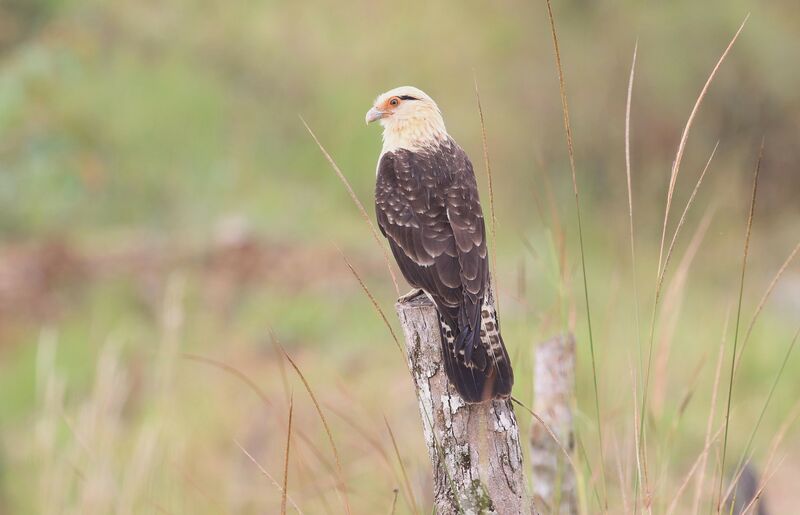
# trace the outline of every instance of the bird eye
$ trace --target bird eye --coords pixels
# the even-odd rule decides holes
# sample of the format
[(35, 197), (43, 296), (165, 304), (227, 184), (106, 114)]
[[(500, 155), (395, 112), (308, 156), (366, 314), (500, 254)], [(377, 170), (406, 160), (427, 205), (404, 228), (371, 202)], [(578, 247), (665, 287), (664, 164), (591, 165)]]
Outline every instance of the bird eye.
[(397, 106), (399, 103), (399, 99), (395, 97), (391, 99), (390, 98), (389, 104), (392, 106)]

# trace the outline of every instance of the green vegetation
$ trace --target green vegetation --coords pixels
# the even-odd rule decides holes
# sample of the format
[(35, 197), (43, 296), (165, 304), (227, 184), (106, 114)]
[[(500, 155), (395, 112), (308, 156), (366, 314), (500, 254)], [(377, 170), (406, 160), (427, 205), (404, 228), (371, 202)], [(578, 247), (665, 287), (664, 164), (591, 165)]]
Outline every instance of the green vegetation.
[[(585, 510), (599, 513), (607, 490), (609, 513), (630, 512), (637, 481), (635, 434), (641, 391), (639, 346), (647, 347), (669, 173), (686, 119), (710, 71), (748, 11), (751, 17), (704, 99), (688, 139), (666, 235), (668, 241), (716, 142), (720, 143), (675, 246), (655, 320), (653, 365), (646, 413), (647, 491), (654, 513), (664, 513), (712, 436), (696, 505), (696, 471), (675, 507), (682, 514), (714, 508), (741, 268), (752, 176), (762, 137), (765, 146), (745, 281), (738, 346), (745, 353), (734, 381), (723, 488), (746, 450), (768, 483), (767, 498), (774, 513), (787, 513), (800, 501), (792, 480), (800, 461), (793, 422), (800, 357), (789, 354), (781, 379), (775, 383), (800, 320), (800, 257), (789, 263), (752, 328), (748, 327), (766, 289), (800, 239), (800, 147), (800, 70), (798, 60), (800, 9), (790, 0), (759, 4), (738, 0), (660, 2), (554, 2), (575, 146), (604, 448), (606, 489), (600, 485), (600, 451), (572, 185), (545, 2), (292, 2), (13, 0), (0, 5), (0, 513), (276, 513), (281, 503), (289, 398), (294, 398), (287, 506), (308, 513), (342, 513), (335, 457), (313, 402), (270, 336), (270, 327), (310, 383), (337, 445), (352, 513), (411, 512), (431, 508), (430, 472), (416, 402), (404, 359), (336, 248), (341, 248), (400, 335), (393, 312), (394, 288), (367, 225), (301, 122), (302, 115), (336, 161), (369, 211), (380, 135), (362, 119), (376, 94), (403, 83), (419, 85), (440, 103), (450, 132), (472, 156), (489, 210), (473, 71), (479, 83), (496, 197), (498, 284), (504, 336), (515, 365), (515, 396), (531, 405), (532, 346), (560, 331), (574, 330), (578, 343), (578, 463)], [(633, 296), (625, 160), (625, 108), (630, 60), (638, 38), (638, 59), (631, 106), (631, 164), (638, 299)], [(185, 358), (185, 353), (207, 357), (232, 369)], [(532, 417), (517, 409), (521, 429), (526, 432)]]

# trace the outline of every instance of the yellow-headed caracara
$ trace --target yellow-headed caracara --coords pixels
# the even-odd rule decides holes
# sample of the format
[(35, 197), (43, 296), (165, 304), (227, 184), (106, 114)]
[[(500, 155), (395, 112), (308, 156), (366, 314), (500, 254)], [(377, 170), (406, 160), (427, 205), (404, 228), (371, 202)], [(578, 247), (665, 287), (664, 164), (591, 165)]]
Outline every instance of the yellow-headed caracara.
[(416, 88), (407, 86), (393, 89), (379, 96), (366, 116), (367, 123), (379, 120), (383, 128), (383, 147), (378, 161), (375, 200), (378, 223), (406, 280), (414, 287), (423, 290), (434, 303), (439, 313), (445, 367), (448, 378), (466, 402), (473, 403), (509, 397), (513, 382), (513, 373), (509, 357), (504, 345), (494, 307), (489, 301), (490, 277), (484, 219), (472, 164), (463, 149), (448, 135), (439, 107), (428, 95)]

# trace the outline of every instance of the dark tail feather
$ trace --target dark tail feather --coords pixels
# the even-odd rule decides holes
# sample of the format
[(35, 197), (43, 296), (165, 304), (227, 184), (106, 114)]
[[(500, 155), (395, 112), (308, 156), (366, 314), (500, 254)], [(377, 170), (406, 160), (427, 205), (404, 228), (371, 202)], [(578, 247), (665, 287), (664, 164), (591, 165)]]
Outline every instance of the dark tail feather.
[[(510, 396), (513, 383), (513, 372), (507, 352), (498, 331), (496, 331), (496, 339), (488, 340), (485, 331), (477, 331), (465, 326), (464, 330), (454, 335), (450, 327), (440, 318), (442, 351), (446, 374), (462, 398), (468, 403), (478, 403), (493, 399), (504, 399)], [(483, 339), (493, 342), (487, 346)]]

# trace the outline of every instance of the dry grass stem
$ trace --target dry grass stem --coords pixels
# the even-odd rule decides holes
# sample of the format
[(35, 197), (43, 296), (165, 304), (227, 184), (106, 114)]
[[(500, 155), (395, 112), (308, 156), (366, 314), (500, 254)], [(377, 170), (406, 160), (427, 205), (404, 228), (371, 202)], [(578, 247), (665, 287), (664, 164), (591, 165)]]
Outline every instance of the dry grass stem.
[(725, 497), (728, 497), (738, 481), (739, 476), (743, 473), (745, 465), (753, 457), (749, 455), (757, 433), (767, 409), (770, 404), (774, 393), (781, 378), (800, 334), (800, 329), (798, 329), (786, 351), (780, 367), (774, 379), (755, 424), (754, 425), (736, 469), (735, 479), (729, 487)]
[(234, 442), (243, 453), (259, 470), (283, 495), (285, 494), (288, 501), (297, 512), (301, 514), (303, 513), (302, 511), (290, 495), (286, 494), (284, 489), (262, 465), (242, 446), (240, 442), (234, 439)]
[[(685, 221), (688, 211), (692, 205), (709, 166), (716, 152), (718, 144), (714, 148), (703, 170), (683, 211), (670, 244), (666, 259), (662, 268), (661, 255), (659, 259), (659, 269), (656, 282), (648, 343), (648, 351), (642, 396), (642, 404), (640, 412), (640, 430), (641, 436), (640, 445), (645, 445), (646, 440), (644, 422), (644, 417), (646, 416), (651, 373), (656, 320), (663, 283), (667, 267), (680, 231)], [(646, 456), (643, 456), (645, 478), (647, 480), (647, 465)], [(641, 447), (639, 453), (643, 452)]]
[[(740, 278), (736, 321), (734, 331), (734, 341), (731, 359), (730, 375), (730, 379), (728, 387), (728, 394), (725, 418), (725, 431), (723, 442), (721, 465), (720, 469), (724, 472), (724, 468), (726, 460), (728, 435), (730, 424), (730, 417), (738, 342), (739, 330), (744, 287), (745, 276), (749, 251), (750, 240), (755, 208), (759, 177), (763, 155), (764, 141), (762, 140), (757, 162), (755, 168), (750, 206), (746, 227), (745, 239), (743, 252), (741, 274)], [(722, 492), (722, 475), (721, 473), (718, 490), (719, 496), (717, 510), (721, 509), (722, 500), (721, 496)]]
[(281, 515), (286, 515), (286, 508), (288, 487), (289, 465), (289, 461), (291, 442), (293, 414), (293, 394), (290, 393), (286, 443), (284, 458), (284, 475), (281, 502)]
[[(727, 330), (730, 311), (728, 309), (723, 327), (723, 335), (720, 341), (720, 346), (712, 389), (711, 400), (709, 408), (709, 413), (707, 421), (705, 437), (705, 447), (708, 447), (712, 437), (711, 433), (716, 405), (724, 352), (725, 345), (727, 338)], [(699, 508), (700, 496), (704, 489), (704, 480), (708, 454), (703, 454), (698, 476), (695, 485), (695, 489), (692, 513), (698, 513)]]
[[(240, 380), (252, 390), (267, 407), (271, 407), (275, 406), (265, 393), (254, 381), (241, 371), (232, 366), (214, 359), (189, 353), (182, 353), (181, 356), (185, 359), (210, 365), (216, 368), (231, 374)], [(326, 469), (331, 473), (335, 473), (336, 471), (333, 465), (325, 459), (323, 454), (316, 446), (313, 439), (306, 434), (299, 428), (296, 432), (298, 437), (313, 451), (315, 456)], [(283, 352), (271, 330), (270, 331), (274, 343)]]
[(638, 47), (638, 39), (634, 47), (627, 92), (625, 119), (625, 154), (627, 189), (628, 203), (630, 248), (631, 254), (631, 273), (633, 290), (636, 338), (639, 355), (640, 368), (642, 367), (643, 357), (642, 352), (640, 328), (639, 303), (636, 259), (632, 187), (631, 159), (630, 150), (630, 131), (631, 105), (637, 55)]
[(477, 79), (474, 69), (473, 76), (475, 92), (481, 127), (482, 143), (484, 161), (487, 177), (490, 206), (491, 234), (492, 238), (491, 242), (492, 250), (492, 284), (494, 291), (494, 296), (495, 310), (499, 312), (500, 302), (498, 284), (499, 279), (497, 271), (497, 253), (496, 222), (493, 183), (488, 148), (487, 135)]
[(207, 364), (227, 372), (235, 376), (248, 385), (251, 389), (261, 400), (266, 406), (271, 407), (273, 406), (272, 402), (258, 385), (245, 374), (236, 368), (223, 362), (204, 356), (184, 352), (180, 355), (184, 358), (188, 360)]
[[(743, 515), (750, 511), (756, 504), (756, 502), (760, 499), (767, 484), (780, 467), (787, 456), (783, 456), (773, 468), (773, 463), (775, 459), (775, 454), (790, 427), (791, 427), (800, 415), (800, 402), (797, 402), (790, 410), (785, 420), (774, 436), (770, 445), (770, 449), (768, 457), (766, 461), (765, 470), (770, 471), (765, 473), (764, 477), (760, 482), (759, 488), (751, 501), (741, 512)], [(730, 494), (730, 492), (726, 494), (726, 499)]]
[(404, 488), (406, 489), (408, 497), (413, 513), (418, 514), (419, 512), (410, 482), (393, 432), (386, 416), (384, 414), (384, 421), (390, 436), (391, 441), (401, 470)]
[(723, 427), (721, 425), (711, 439), (705, 444), (704, 448), (694, 461), (692, 466), (686, 475), (683, 481), (679, 487), (675, 492), (670, 494), (672, 496), (672, 500), (668, 508), (665, 513), (669, 515), (675, 511), (681, 496), (686, 488), (697, 469), (705, 462), (712, 443), (717, 439), (722, 431)]
[[(748, 14), (713, 68), (695, 103), (682, 133), (675, 159), (671, 171), (660, 244), (656, 286), (651, 327), (647, 369), (644, 382), (642, 400), (642, 407), (640, 415), (640, 430), (642, 434), (639, 451), (643, 458), (646, 480), (646, 456), (642, 448), (645, 442), (644, 423), (649, 386), (653, 339), (655, 326), (655, 318), (661, 286), (666, 268), (663, 258), (666, 233), (670, 210), (678, 174), (691, 127), (701, 104), (719, 68), (743, 29), (749, 17)], [(684, 211), (684, 215), (694, 197), (694, 192)], [(705, 169), (695, 189), (696, 191), (705, 173)], [(677, 236), (677, 229), (670, 248), (674, 245), (674, 241)]]
[(626, 494), (626, 490), (625, 486), (627, 483), (626, 478), (625, 480), (626, 475), (623, 470), (622, 459), (622, 450), (616, 437), (612, 434), (612, 439), (615, 451), (615, 459), (618, 477), (618, 481), (620, 486), (620, 491), (623, 507), (623, 513), (631, 513), (631, 511), (628, 498)]
[(661, 238), (658, 269), (661, 270), (663, 252), (670, 209), (678, 174), (688, 138), (689, 133), (696, 115), (703, 100), (718, 70), (742, 31), (749, 17), (749, 13), (744, 19), (742, 23), (712, 70), (697, 99), (691, 112), (683, 131), (676, 154), (671, 171)]
[(659, 315), (659, 327), (663, 328), (660, 332), (658, 354), (655, 365), (651, 411), (658, 416), (661, 412), (661, 408), (666, 393), (668, 361), (671, 350), (672, 341), (679, 317), (689, 270), (710, 225), (713, 217), (713, 208), (709, 208), (700, 222), (678, 266), (674, 277), (666, 291)]
[(362, 289), (367, 296), (386, 327), (400, 352), (404, 356), (405, 354), (394, 331), (393, 330), (384, 312), (358, 273), (338, 246), (337, 249), (350, 271), (359, 283)]
[(663, 268), (660, 273), (658, 286), (659, 288), (663, 280), (679, 234), (681, 229), (685, 223), (686, 217), (706, 174), (713, 159), (719, 144), (719, 142), (717, 142), (714, 147), (698, 179), (688, 201), (684, 208), (670, 243), (664, 262)]
[(399, 491), (396, 487), (393, 491), (393, 496), (392, 505), (390, 511), (390, 515), (394, 515), (396, 510), (398, 495)]
[(274, 357), (278, 367), (281, 380), (281, 384), (285, 399), (285, 401), (288, 405), (290, 393), (289, 381), (286, 372), (283, 357), (277, 344), (277, 338), (273, 333), (271, 328), (269, 328), (270, 336), (270, 340), (272, 345), (272, 349), (274, 353)]
[(324, 156), (346, 188), (351, 198), (359, 210), (363, 218), (370, 228), (373, 237), (380, 248), (393, 283), (398, 297), (400, 294), (400, 290), (394, 270), (392, 267), (388, 252), (384, 244), (381, 239), (375, 226), (372, 222), (363, 205), (358, 198), (348, 181), (331, 156), (324, 147), (305, 120), (300, 116), (301, 121), (320, 149)]
[(779, 280), (788, 267), (794, 259), (800, 249), (800, 242), (797, 244), (774, 276), (765, 292), (761, 298), (753, 315), (749, 323), (743, 339), (741, 349), (737, 358), (736, 370), (738, 370), (740, 361), (750, 337), (755, 324), (763, 308), (771, 295)]
[(605, 472), (605, 463), (600, 410), (598, 381), (592, 327), (584, 244), (583, 238), (579, 192), (577, 183), (572, 130), (569, 117), (569, 111), (566, 93), (566, 84), (564, 76), (556, 27), (550, 0), (546, 0), (547, 9), (554, 49), (555, 58), (559, 82), (559, 88), (562, 107), (563, 120), (565, 129), (575, 202), (579, 238), (584, 295), (586, 306), (588, 332), (594, 389), (595, 410), (597, 419), (598, 437), (598, 445), (600, 456), (600, 472), (603, 490), (603, 497), (602, 508), (607, 512), (608, 506)]
[(580, 475), (579, 470), (573, 460), (571, 455), (564, 445), (559, 440), (553, 431), (549, 426), (542, 418), (526, 405), (512, 395), (511, 400), (525, 410), (539, 422), (545, 429), (553, 440), (558, 446), (569, 462), (577, 477)]
[(760, 485), (757, 491), (753, 497), (750, 501), (741, 512), (741, 515), (745, 515), (751, 511), (756, 505), (756, 504), (760, 499), (768, 483), (779, 469), (787, 457), (785, 456), (780, 459), (780, 460), (770, 472), (765, 476)]
[(795, 423), (800, 415), (800, 401), (798, 401), (789, 411), (787, 416), (770, 443), (770, 449), (766, 463), (765, 469), (769, 468), (774, 460), (777, 450), (791, 426)]
[(330, 428), (319, 403), (310, 386), (307, 380), (295, 362), (279, 342), (277, 343), (280, 349), (301, 380), (312, 401), (324, 427), (330, 445), (335, 459), (337, 474), (337, 481), (338, 489), (341, 493), (345, 507), (346, 512), (350, 515), (351, 511), (350, 504), (344, 480), (344, 474), (342, 469), (340, 456), (334, 441)]
[(386, 467), (389, 472), (394, 473), (389, 457), (381, 442), (367, 431), (364, 427), (351, 417), (327, 403), (326, 403), (325, 407), (338, 417), (354, 430), (368, 445), (374, 449), (381, 458)]
[(636, 375), (632, 366), (629, 361), (630, 372), (632, 384), (633, 404), (633, 430), (635, 449), (635, 454), (637, 473), (636, 482), (634, 486), (634, 496), (633, 503), (634, 513), (638, 513), (640, 489), (642, 490), (643, 497), (646, 497), (648, 488), (647, 479), (644, 473), (642, 462), (643, 448), (640, 443), (639, 420), (639, 415), (638, 411), (639, 407), (638, 390)]

